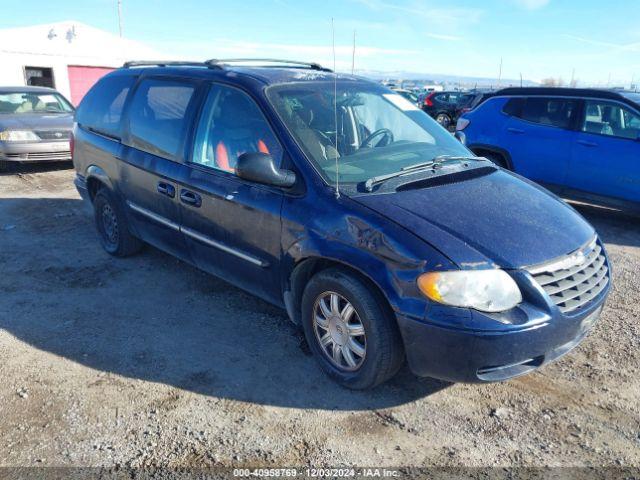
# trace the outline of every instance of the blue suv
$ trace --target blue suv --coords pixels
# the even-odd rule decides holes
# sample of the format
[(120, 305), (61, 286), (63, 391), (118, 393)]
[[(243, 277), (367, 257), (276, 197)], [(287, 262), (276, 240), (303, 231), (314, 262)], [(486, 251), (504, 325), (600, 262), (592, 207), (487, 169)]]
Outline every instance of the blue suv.
[(593, 229), (579, 214), (545, 190), (475, 156), (417, 106), (391, 90), (358, 77), (334, 73), (318, 65), (295, 62), (210, 60), (202, 63), (170, 62), (132, 62), (104, 77), (88, 92), (78, 109), (72, 140), (77, 189), (92, 205), (100, 241), (105, 251), (117, 257), (131, 255), (148, 243), (286, 310), (292, 321), (302, 326), (307, 342), (323, 370), (342, 385), (359, 389), (372, 387), (392, 377), (406, 360), (414, 373), (453, 381), (484, 382), (502, 380), (527, 373), (573, 349), (597, 321), (611, 284), (606, 251)]
[(498, 164), (537, 182), (565, 198), (608, 206), (640, 213), (640, 94), (591, 89), (539, 88), (509, 88), (498, 92), (475, 109), (463, 115), (458, 122), (456, 135), (475, 153), (489, 158)]

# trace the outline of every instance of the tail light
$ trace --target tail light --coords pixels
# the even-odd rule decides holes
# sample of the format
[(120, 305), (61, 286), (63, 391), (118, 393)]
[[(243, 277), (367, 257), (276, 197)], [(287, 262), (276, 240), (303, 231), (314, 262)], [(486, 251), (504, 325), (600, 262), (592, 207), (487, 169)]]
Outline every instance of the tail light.
[(458, 118), (456, 126), (456, 131), (461, 131), (465, 129), (470, 123), (470, 120), (469, 120), (465, 118), (462, 117)]
[(433, 105), (432, 97), (434, 96), (434, 93), (430, 93), (424, 100), (424, 106), (432, 107)]
[(74, 154), (74, 150), (75, 142), (74, 135), (73, 131), (71, 131), (69, 137), (69, 145), (70, 149), (71, 159), (73, 162)]

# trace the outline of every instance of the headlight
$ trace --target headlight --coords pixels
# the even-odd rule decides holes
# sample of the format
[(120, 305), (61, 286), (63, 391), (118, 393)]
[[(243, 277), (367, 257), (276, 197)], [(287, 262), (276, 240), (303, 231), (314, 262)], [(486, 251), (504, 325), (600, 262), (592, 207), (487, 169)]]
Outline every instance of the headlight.
[(433, 301), (452, 306), (472, 308), (486, 312), (501, 312), (514, 307), (522, 301), (521, 293), (515, 281), (505, 272), (501, 270), (477, 270), (473, 271), (459, 271), (431, 272), (423, 274), (418, 278), (418, 285), (423, 294)]
[(29, 141), (39, 140), (39, 138), (34, 132), (26, 130), (5, 130), (0, 132), (0, 141), (12, 142)]

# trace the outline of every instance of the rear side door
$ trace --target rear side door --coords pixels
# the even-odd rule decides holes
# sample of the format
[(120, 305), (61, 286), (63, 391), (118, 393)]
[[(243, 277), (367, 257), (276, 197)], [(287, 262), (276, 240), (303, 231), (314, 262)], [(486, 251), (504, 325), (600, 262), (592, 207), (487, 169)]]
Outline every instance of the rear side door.
[(283, 150), (259, 107), (249, 95), (234, 87), (214, 83), (210, 87), (199, 117), (191, 159), (186, 166), (185, 177), (181, 178), (178, 195), (180, 203), (183, 235), (196, 265), (258, 296), (278, 304), (282, 302), (282, 292), (280, 276), (281, 236), (281, 221), (280, 216), (283, 199), (283, 190), (242, 180), (235, 175), (235, 167), (238, 156), (246, 152), (267, 152), (279, 163), (283, 158)]
[(501, 134), (500, 146), (510, 154), (514, 171), (537, 182), (560, 186), (565, 184), (571, 156), (571, 149), (575, 135), (574, 126), (580, 100), (571, 98), (553, 97), (529, 97), (518, 100), (519, 104), (511, 105), (512, 113)]
[(572, 153), (572, 159), (567, 184), (571, 189), (640, 203), (640, 113), (626, 105), (610, 100), (585, 99)]
[(188, 259), (187, 249), (180, 231), (179, 205), (177, 180), (182, 174), (185, 141), (195, 107), (197, 85), (187, 80), (161, 77), (146, 77), (139, 81), (129, 105), (125, 121), (128, 126), (124, 136), (121, 163), (120, 183), (128, 209), (130, 219), (139, 236), (147, 242), (180, 258)]

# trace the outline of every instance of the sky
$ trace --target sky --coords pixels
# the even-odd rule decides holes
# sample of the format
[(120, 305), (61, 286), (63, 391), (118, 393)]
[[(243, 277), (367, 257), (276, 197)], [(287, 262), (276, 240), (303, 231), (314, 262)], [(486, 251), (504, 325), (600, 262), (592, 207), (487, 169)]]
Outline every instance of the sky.
[[(573, 77), (582, 85), (629, 85), (633, 79), (640, 83), (640, 7), (638, 0), (330, 0), (317, 1), (289, 0), (249, 0), (239, 1), (195, 0), (122, 0), (124, 37), (142, 42), (177, 59), (197, 59), (235, 57), (273, 57), (313, 61), (332, 67), (332, 17), (335, 31), (336, 68), (343, 71), (351, 70), (353, 34), (356, 34), (355, 71), (397, 71), (497, 78), (502, 58), (502, 78), (540, 81), (548, 77), (561, 78), (567, 83)], [(0, 21), (0, 29), (73, 20), (118, 33), (117, 0), (30, 0), (20, 3), (8, 0), (0, 0), (0, 6), (6, 2)]]

